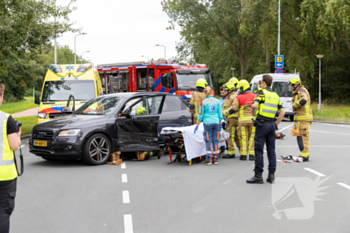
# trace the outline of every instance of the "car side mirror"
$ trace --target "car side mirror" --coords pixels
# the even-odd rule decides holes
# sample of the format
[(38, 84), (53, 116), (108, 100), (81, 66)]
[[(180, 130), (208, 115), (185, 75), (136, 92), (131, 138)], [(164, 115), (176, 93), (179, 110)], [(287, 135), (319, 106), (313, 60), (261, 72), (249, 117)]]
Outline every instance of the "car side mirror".
[(72, 106), (72, 110), (70, 111), (74, 112), (75, 110), (75, 99), (73, 95), (70, 95), (68, 99), (66, 107), (68, 107)]
[(40, 96), (39, 95), (35, 95), (35, 98), (34, 103), (39, 105), (40, 103)]
[(69, 108), (71, 107), (66, 106), (68, 107), (63, 107), (61, 111), (63, 114), (71, 114), (74, 112)]
[(123, 110), (122, 115), (129, 118), (131, 117), (130, 114), (131, 110), (130, 112), (130, 108), (126, 108), (128, 109)]

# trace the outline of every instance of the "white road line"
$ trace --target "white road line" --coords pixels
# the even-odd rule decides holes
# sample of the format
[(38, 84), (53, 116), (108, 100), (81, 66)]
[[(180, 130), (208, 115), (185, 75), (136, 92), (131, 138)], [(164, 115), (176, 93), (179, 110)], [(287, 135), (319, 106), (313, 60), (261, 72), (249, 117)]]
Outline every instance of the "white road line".
[(350, 136), (350, 134), (344, 133), (333, 132), (323, 131), (313, 130), (309, 130), (312, 132), (326, 133), (333, 134), (346, 135)]
[(126, 169), (126, 165), (125, 162), (121, 164), (121, 169)]
[(337, 183), (337, 184), (346, 188), (350, 190), (350, 186), (346, 184), (342, 183)]
[(123, 203), (126, 204), (130, 203), (130, 200), (129, 191), (125, 190), (122, 192), (123, 199)]
[(280, 130), (277, 131), (280, 132), (284, 131), (284, 130), (289, 128), (294, 125), (294, 123)]
[(122, 183), (127, 183), (128, 181), (127, 174), (122, 174)]
[(317, 176), (324, 177), (325, 175), (314, 170), (309, 168), (303, 168), (306, 170), (317, 175)]
[[(308, 147), (319, 148), (350, 148), (350, 146), (338, 145), (339, 146), (335, 145), (331, 146), (325, 145), (316, 145), (312, 146), (312, 145)], [(277, 147), (280, 148), (298, 148), (298, 146), (296, 145), (292, 146), (294, 145), (288, 145), (284, 146), (275, 146), (277, 149)]]
[(133, 233), (133, 229), (132, 216), (131, 214), (125, 214), (124, 217), (124, 232), (127, 233)]

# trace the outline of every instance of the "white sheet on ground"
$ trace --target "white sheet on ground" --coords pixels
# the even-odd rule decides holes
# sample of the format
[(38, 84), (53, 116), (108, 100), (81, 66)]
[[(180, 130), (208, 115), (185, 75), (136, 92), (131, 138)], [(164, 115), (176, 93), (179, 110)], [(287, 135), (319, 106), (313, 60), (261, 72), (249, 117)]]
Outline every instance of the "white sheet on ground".
[[(187, 159), (187, 161), (188, 161), (201, 156), (206, 155), (206, 147), (205, 142), (203, 138), (203, 134), (204, 130), (203, 124), (199, 124), (198, 131), (194, 135), (194, 130), (196, 125), (193, 125), (185, 127), (164, 127), (161, 132), (162, 134), (165, 130), (168, 131), (172, 131), (170, 130), (178, 131), (182, 132), (184, 140)], [(225, 140), (224, 142), (219, 142), (219, 146), (218, 150), (221, 146), (226, 146)]]

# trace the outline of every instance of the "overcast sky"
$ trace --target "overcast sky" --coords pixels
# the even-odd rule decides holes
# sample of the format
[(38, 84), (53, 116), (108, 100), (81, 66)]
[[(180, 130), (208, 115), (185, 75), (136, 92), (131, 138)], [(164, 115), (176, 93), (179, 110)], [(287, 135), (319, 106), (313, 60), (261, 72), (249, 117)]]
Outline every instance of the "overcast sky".
[[(77, 0), (73, 5), (78, 8), (70, 16), (71, 21), (75, 23), (75, 28), (82, 28), (82, 32), (86, 32), (87, 35), (76, 36), (76, 51), (79, 56), (85, 51), (90, 51), (90, 53), (84, 53), (82, 58), (93, 61), (95, 65), (107, 63), (137, 61), (147, 61), (147, 58), (140, 56), (143, 55), (156, 59), (164, 57), (164, 47), (155, 47), (155, 44), (166, 45), (166, 58), (175, 57), (177, 54), (175, 49), (176, 41), (180, 41), (179, 27), (174, 30), (165, 30), (169, 25), (169, 18), (166, 13), (162, 11), (161, 0)], [(74, 53), (74, 37), (75, 33), (66, 33), (56, 40), (59, 45), (68, 45)], [(56, 0), (56, 5), (67, 5), (70, 0)]]

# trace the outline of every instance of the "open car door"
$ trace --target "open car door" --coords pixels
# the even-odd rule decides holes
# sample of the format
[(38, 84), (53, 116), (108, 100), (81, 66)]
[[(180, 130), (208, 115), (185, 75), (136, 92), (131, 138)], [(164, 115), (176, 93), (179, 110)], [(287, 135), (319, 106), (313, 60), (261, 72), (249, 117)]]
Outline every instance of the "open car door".
[[(160, 114), (160, 107), (163, 100), (163, 94), (158, 96), (154, 96), (142, 97), (135, 98), (128, 101), (122, 111), (121, 115), (116, 119), (118, 138), (118, 143), (120, 150), (125, 152), (148, 151), (158, 151), (159, 149), (157, 128), (158, 126)], [(141, 114), (136, 110), (143, 108), (146, 110)]]

